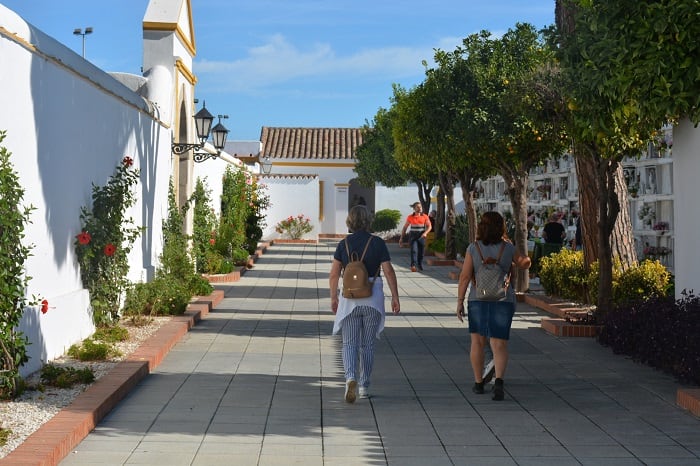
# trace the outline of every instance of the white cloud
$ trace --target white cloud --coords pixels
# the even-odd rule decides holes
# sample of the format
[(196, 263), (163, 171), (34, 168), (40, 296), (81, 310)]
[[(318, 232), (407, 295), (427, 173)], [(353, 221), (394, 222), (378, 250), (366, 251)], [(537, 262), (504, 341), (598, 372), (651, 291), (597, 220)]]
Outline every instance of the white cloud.
[[(291, 43), (283, 35), (273, 35), (267, 43), (250, 49), (246, 57), (233, 61), (223, 61), (199, 60), (195, 62), (195, 73), (206, 78), (208, 86), (230, 91), (254, 92), (289, 81), (301, 78), (329, 78), (348, 79), (372, 76), (380, 76), (390, 80), (396, 80), (403, 77), (423, 74), (422, 60), (432, 60), (433, 49), (429, 47), (418, 48), (402, 47), (384, 47), (360, 50), (345, 56), (338, 55), (328, 43), (317, 43), (304, 50)], [(448, 39), (450, 51), (462, 39)]]

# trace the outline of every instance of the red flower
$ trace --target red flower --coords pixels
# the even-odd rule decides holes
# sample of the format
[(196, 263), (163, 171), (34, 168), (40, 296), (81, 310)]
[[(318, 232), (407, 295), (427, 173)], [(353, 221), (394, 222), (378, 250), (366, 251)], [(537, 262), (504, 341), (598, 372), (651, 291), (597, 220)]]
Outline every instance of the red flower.
[(124, 167), (131, 167), (133, 164), (133, 160), (131, 157), (127, 156), (126, 155), (123, 159), (122, 164), (123, 162)]
[(113, 256), (116, 251), (116, 248), (111, 242), (104, 247), (104, 252), (106, 256)]
[(49, 308), (49, 304), (47, 300), (45, 298), (41, 303), (41, 310), (42, 314), (46, 314), (47, 313)]
[(209, 241), (210, 244), (213, 245), (216, 243), (215, 239), (213, 238), (212, 237)]
[(88, 232), (82, 231), (81, 233), (77, 235), (77, 239), (80, 245), (85, 245), (89, 244), (91, 240), (91, 236)]

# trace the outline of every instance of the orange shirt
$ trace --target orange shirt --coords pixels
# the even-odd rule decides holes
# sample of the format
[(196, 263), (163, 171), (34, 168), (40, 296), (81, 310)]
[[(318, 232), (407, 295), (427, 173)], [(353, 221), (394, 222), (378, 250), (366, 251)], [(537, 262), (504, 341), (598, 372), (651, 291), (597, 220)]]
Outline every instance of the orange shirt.
[(430, 225), (430, 220), (427, 214), (422, 214), (416, 215), (411, 213), (407, 218), (407, 222), (409, 223), (409, 234), (421, 235), (427, 228), (428, 225)]

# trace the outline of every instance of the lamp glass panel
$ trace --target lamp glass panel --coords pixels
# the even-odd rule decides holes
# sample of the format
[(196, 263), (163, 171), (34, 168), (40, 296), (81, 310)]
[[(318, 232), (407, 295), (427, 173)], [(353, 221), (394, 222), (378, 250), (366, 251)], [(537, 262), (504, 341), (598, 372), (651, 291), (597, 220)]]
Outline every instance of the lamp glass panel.
[(228, 130), (219, 122), (212, 130), (213, 140), (214, 146), (219, 150), (223, 150), (226, 142)]
[(208, 111), (204, 106), (194, 117), (196, 126), (197, 136), (200, 140), (202, 144), (208, 139), (214, 117)]

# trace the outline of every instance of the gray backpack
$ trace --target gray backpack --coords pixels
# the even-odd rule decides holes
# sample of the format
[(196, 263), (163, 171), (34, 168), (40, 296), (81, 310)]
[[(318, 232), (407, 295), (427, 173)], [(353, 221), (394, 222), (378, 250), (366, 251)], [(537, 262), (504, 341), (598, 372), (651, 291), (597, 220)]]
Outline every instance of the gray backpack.
[(490, 257), (484, 258), (477, 240), (475, 243), (476, 248), (481, 260), (481, 265), (476, 272), (474, 278), (474, 283), (477, 299), (487, 301), (499, 301), (506, 298), (510, 279), (510, 270), (504, 272), (499, 263), (505, 248), (505, 241), (502, 244), (497, 258)]

